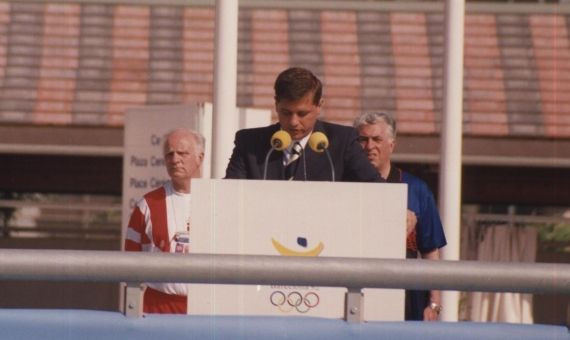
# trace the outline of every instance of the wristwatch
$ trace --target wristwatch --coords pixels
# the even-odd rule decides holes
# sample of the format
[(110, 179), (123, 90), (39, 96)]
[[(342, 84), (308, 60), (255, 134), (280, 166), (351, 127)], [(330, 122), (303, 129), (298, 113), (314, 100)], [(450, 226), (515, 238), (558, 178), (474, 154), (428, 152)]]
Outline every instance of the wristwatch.
[(439, 304), (434, 302), (430, 302), (429, 307), (433, 310), (439, 315), (443, 307)]

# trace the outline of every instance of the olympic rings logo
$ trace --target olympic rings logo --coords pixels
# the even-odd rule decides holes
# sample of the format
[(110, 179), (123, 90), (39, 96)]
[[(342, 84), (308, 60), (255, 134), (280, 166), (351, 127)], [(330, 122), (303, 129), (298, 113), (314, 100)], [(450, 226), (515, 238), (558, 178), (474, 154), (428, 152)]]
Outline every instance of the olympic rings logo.
[(317, 293), (310, 291), (302, 295), (299, 291), (295, 291), (289, 292), (286, 296), (285, 292), (279, 290), (273, 292), (270, 296), (270, 300), (271, 304), (277, 307), (281, 312), (288, 313), (294, 309), (300, 313), (307, 313), (311, 309), (315, 307), (319, 304), (320, 300), (319, 296)]

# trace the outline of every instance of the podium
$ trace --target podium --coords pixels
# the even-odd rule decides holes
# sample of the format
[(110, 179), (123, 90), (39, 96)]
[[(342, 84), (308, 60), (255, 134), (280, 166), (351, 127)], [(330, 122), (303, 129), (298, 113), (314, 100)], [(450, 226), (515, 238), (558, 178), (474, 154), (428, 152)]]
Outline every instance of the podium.
[[(369, 183), (278, 181), (197, 179), (192, 182), (190, 249), (191, 253), (352, 257), (405, 259), (405, 244), (407, 189), (405, 184)], [(332, 318), (344, 318), (344, 299), (346, 288), (333, 287), (191, 284), (189, 288), (188, 307), (189, 314), (206, 315), (305, 315)], [(404, 319), (404, 290), (364, 288), (364, 321), (399, 321)]]

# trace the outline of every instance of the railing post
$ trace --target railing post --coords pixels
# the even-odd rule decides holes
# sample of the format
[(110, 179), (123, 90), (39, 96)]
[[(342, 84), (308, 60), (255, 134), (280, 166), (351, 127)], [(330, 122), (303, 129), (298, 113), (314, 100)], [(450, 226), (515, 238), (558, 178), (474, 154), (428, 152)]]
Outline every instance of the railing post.
[(125, 288), (125, 297), (124, 310), (125, 316), (130, 317), (142, 317), (143, 313), (143, 288), (140, 283), (127, 282)]
[(360, 288), (349, 288), (345, 294), (345, 321), (352, 323), (359, 323), (363, 322), (364, 314), (363, 305), (364, 307), (364, 297), (362, 292)]

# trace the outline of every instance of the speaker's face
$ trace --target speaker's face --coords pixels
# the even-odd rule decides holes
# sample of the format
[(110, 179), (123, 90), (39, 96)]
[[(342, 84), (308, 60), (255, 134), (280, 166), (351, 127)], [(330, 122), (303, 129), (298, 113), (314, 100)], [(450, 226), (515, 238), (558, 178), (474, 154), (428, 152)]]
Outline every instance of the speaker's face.
[(281, 128), (289, 133), (293, 140), (299, 140), (311, 133), (314, 127), (316, 121), (320, 113), (322, 101), (317, 106), (313, 102), (313, 93), (309, 93), (298, 100), (293, 101), (287, 100), (282, 100), (276, 103), (276, 110)]

